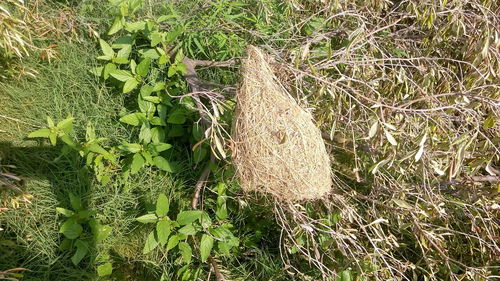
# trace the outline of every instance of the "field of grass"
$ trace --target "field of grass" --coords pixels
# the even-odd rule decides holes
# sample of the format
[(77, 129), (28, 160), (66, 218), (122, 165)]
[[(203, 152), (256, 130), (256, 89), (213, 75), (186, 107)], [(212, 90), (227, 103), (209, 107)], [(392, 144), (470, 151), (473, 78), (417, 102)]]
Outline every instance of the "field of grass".
[[(18, 29), (26, 32), (26, 52), (18, 55), (0, 43), (0, 125), (0, 280), (218, 280), (306, 280), (494, 280), (500, 277), (500, 150), (500, 74), (499, 4), (494, 1), (381, 1), (271, 1), (191, 1), (113, 0), (51, 1), (35, 0), (18, 9), (8, 1), (0, 7), (27, 23)], [(235, 102), (234, 93), (240, 82), (239, 65), (249, 44), (257, 46), (274, 57), (277, 75), (300, 105), (312, 111), (331, 155), (334, 192), (324, 200), (291, 204), (274, 200), (270, 195), (244, 193), (239, 186), (231, 162), (230, 129)], [(236, 59), (229, 67), (199, 67), (196, 72), (198, 81), (209, 81), (210, 90), (221, 94), (220, 100), (203, 94), (183, 97), (192, 90), (185, 67), (186, 58), (193, 60), (222, 61)], [(193, 198), (204, 174), (208, 175), (195, 205)], [(215, 116), (206, 126), (205, 115)], [(207, 109), (198, 110), (198, 98)], [(56, 131), (56, 135), (30, 133)]]

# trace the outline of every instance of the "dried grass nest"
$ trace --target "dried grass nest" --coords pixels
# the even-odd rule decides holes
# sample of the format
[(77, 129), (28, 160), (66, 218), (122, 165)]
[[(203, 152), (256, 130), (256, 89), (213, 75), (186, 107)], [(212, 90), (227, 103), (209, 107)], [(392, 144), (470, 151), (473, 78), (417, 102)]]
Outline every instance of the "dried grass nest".
[(320, 131), (314, 124), (312, 115), (300, 107), (279, 83), (269, 64), (270, 57), (254, 46), (249, 46), (247, 50), (247, 57), (243, 62), (242, 71), (243, 81), (236, 98), (237, 103), (232, 130), (232, 137), (235, 144), (236, 152), (233, 160), (241, 186), (246, 191), (256, 191), (270, 194), (279, 200), (293, 202), (318, 199), (328, 194), (332, 186), (330, 162)]

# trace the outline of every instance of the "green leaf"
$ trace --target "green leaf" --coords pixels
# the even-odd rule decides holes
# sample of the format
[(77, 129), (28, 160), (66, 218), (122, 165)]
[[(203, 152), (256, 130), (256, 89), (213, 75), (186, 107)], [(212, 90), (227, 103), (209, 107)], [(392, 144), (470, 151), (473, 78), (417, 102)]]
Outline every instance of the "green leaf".
[(71, 261), (72, 261), (74, 265), (78, 265), (88, 252), (88, 243), (84, 241), (80, 240), (77, 240), (75, 244), (76, 248), (76, 251), (74, 255), (72, 256)]
[(225, 203), (221, 204), (217, 204), (216, 215), (219, 220), (224, 220), (226, 219), (228, 215), (227, 211), (227, 207)]
[(156, 224), (156, 232), (158, 237), (158, 241), (162, 247), (167, 243), (169, 235), (170, 235), (171, 231), (170, 221), (162, 220)]
[(116, 70), (110, 71), (109, 74), (110, 75), (116, 79), (120, 81), (124, 82), (132, 78), (133, 78), (133, 76), (131, 72), (129, 71), (117, 69)]
[(74, 118), (73, 117), (69, 117), (69, 118), (63, 120), (59, 122), (58, 123), (56, 127), (64, 132), (64, 133), (69, 134), (72, 132), (73, 128), (73, 122)]
[(142, 149), (142, 145), (134, 143), (127, 143), (123, 142), (120, 146), (117, 147), (121, 150), (127, 152), (133, 153), (137, 153), (141, 151)]
[(136, 88), (139, 83), (135, 78), (131, 78), (126, 81), (125, 81), (122, 92), (125, 93), (127, 93), (131, 91)]
[(142, 216), (141, 216), (135, 219), (139, 222), (144, 223), (151, 223), (156, 222), (158, 218), (157, 217), (155, 214), (147, 214)]
[(200, 244), (200, 249), (201, 261), (204, 262), (205, 262), (210, 254), (213, 247), (214, 241), (213, 237), (209, 235), (203, 233)]
[(131, 36), (133, 35), (124, 35), (113, 42), (112, 47), (112, 48), (119, 49), (123, 48), (127, 46), (132, 46), (133, 42), (134, 44), (134, 38)]
[(149, 123), (148, 122), (144, 122), (141, 127), (141, 129), (139, 135), (139, 140), (144, 143), (147, 144), (151, 142), (151, 138), (152, 136)]
[(107, 276), (112, 274), (112, 264), (109, 262), (107, 262), (103, 264), (98, 266), (97, 268), (97, 272), (100, 277), (102, 277)]
[(54, 127), (54, 123), (51, 117), (49, 116), (47, 116), (47, 123), (50, 128), (53, 128)]
[(142, 49), (138, 51), (144, 58), (154, 59), (158, 59), (160, 56), (160, 55), (156, 49)]
[(195, 235), (197, 232), (195, 228), (192, 224), (188, 224), (178, 230), (179, 233), (186, 235)]
[(351, 271), (349, 270), (345, 270), (340, 273), (340, 280), (338, 281), (351, 281), (352, 279), (351, 275)]
[(117, 56), (118, 57), (125, 59), (125, 62), (123, 63), (128, 63), (128, 59), (132, 50), (132, 45), (127, 45), (129, 44), (125, 45), (118, 51)]
[(137, 153), (135, 154), (134, 154), (131, 165), (131, 174), (135, 174), (136, 173), (144, 166), (145, 162), (144, 158), (139, 154), (141, 153)]
[(173, 65), (169, 66), (167, 74), (167, 77), (170, 78), (174, 75), (176, 74), (177, 70), (177, 69), (176, 65)]
[(71, 239), (75, 239), (79, 237), (83, 230), (83, 227), (78, 223), (77, 223), (75, 219), (71, 218), (67, 220), (61, 225), (59, 232), (63, 234), (66, 238)]
[(49, 138), (52, 145), (55, 146), (57, 142), (57, 133), (51, 131), (49, 135)]
[(173, 147), (172, 146), (171, 144), (163, 143), (155, 143), (151, 145), (154, 149), (155, 152), (159, 153), (169, 149)]
[(174, 172), (174, 170), (168, 160), (167, 160), (161, 156), (155, 156), (153, 160), (155, 164), (155, 166), (159, 168), (161, 170), (168, 172)]
[(177, 109), (170, 113), (169, 118), (168, 116), (167, 122), (171, 124), (182, 124), (186, 122), (186, 118), (185, 113), (182, 109)]
[(200, 146), (196, 147), (196, 148), (193, 153), (193, 157), (194, 163), (199, 163), (205, 159), (208, 154), (208, 150)]
[(69, 191), (68, 196), (69, 194), (70, 204), (74, 211), (79, 211), (83, 210), (81, 199), (72, 193), (70, 192)]
[(144, 58), (137, 66), (136, 71), (141, 77), (145, 77), (148, 73), (150, 65), (151, 60), (148, 58)]
[(101, 48), (101, 49), (104, 54), (104, 55), (110, 59), (115, 55), (115, 53), (111, 47), (108, 43), (101, 39), (99, 40)]
[(163, 120), (156, 116), (152, 118), (149, 121), (151, 125), (162, 126), (166, 125)]
[(191, 210), (187, 211), (182, 211), (177, 215), (177, 219), (176, 221), (181, 225), (186, 225), (191, 223), (199, 219), (202, 213), (202, 211), (198, 210)]
[(153, 47), (160, 43), (163, 39), (163, 34), (158, 32), (153, 32), (151, 35), (151, 47)]
[(96, 143), (93, 143), (88, 146), (89, 151), (93, 151), (92, 152), (104, 155), (107, 155), (108, 153), (105, 149)]
[(168, 240), (167, 246), (166, 250), (168, 251), (172, 249), (178, 245), (179, 241), (179, 236), (177, 235), (172, 235)]
[(152, 142), (156, 144), (156, 143), (160, 143), (164, 141), (165, 137), (165, 133), (163, 128), (157, 127), (155, 127), (151, 129), (151, 136)]
[(223, 241), (218, 241), (218, 250), (224, 255), (230, 255), (230, 252), (231, 246), (227, 243)]
[(143, 254), (146, 254), (150, 252), (155, 249), (158, 245), (158, 242), (155, 236), (154, 230), (153, 232), (152, 230), (149, 234), (144, 247), (143, 250)]
[(74, 215), (74, 212), (70, 210), (64, 208), (60, 208), (58, 207), (57, 206), (56, 211), (59, 213), (67, 217), (70, 217)]
[(165, 82), (158, 82), (154, 85), (153, 90), (155, 92), (165, 89)]
[(112, 232), (112, 227), (111, 227), (107, 225), (100, 225), (97, 231), (94, 236), (95, 242), (98, 243), (104, 241)]
[(161, 104), (157, 105), (157, 108), (158, 114), (161, 119), (162, 120), (166, 121), (167, 117), (168, 110), (167, 106), (163, 105), (164, 104)]
[(115, 64), (111, 63), (107, 63), (103, 69), (103, 73), (102, 71), (103, 77), (104, 79), (108, 79), (110, 75), (110, 73), (117, 70), (117, 66)]
[(28, 138), (37, 138), (41, 137), (44, 138), (48, 138), (51, 132), (51, 130), (47, 128), (42, 128), (44, 129), (40, 129), (33, 132), (28, 135)]
[(164, 216), (166, 216), (169, 210), (169, 200), (165, 194), (163, 193), (161, 193), (158, 197), (156, 204), (156, 213), (159, 217)]
[(179, 250), (180, 250), (183, 261), (187, 264), (188, 264), (191, 262), (192, 250), (190, 246), (190, 245), (185, 242), (180, 242), (178, 245)]
[(205, 212), (203, 212), (199, 220), (202, 227), (206, 229), (207, 228), (208, 228), (212, 225), (212, 221), (209, 215)]
[(149, 116), (153, 114), (154, 114), (155, 108), (156, 110), (154, 103), (144, 100), (144, 98), (140, 95), (138, 95), (138, 103), (140, 111), (146, 115)]
[(161, 102), (161, 98), (157, 96), (148, 96), (143, 98), (145, 99), (144, 100), (157, 104)]
[(118, 120), (121, 122), (135, 126), (137, 126), (146, 119), (145, 115), (143, 113), (139, 113), (137, 112), (135, 113), (129, 114), (122, 117)]
[(108, 32), (108, 35), (112, 35), (119, 31), (123, 28), (122, 19), (122, 17), (118, 16), (119, 17), (115, 17), (114, 21), (111, 27)]

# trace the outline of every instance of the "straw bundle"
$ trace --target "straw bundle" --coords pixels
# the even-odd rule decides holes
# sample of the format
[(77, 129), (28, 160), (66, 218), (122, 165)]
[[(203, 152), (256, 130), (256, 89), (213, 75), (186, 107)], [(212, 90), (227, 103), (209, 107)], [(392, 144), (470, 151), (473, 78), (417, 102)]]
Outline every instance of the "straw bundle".
[(330, 191), (332, 184), (330, 169), (330, 163), (320, 131), (314, 124), (310, 113), (302, 109), (277, 81), (276, 77), (267, 62), (271, 59), (258, 48), (251, 46), (247, 49), (247, 57), (243, 64), (243, 81), (237, 96), (237, 105), (233, 127), (232, 135), (236, 148), (234, 162), (241, 186), (246, 191), (257, 191), (271, 194), (279, 200), (292, 202), (299, 201), (317, 199), (324, 196)]

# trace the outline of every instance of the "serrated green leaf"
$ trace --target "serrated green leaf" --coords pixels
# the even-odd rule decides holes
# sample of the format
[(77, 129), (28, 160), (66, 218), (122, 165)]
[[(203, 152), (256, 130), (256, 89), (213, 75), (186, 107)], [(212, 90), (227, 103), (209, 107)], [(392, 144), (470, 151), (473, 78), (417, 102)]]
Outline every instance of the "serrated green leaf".
[(139, 83), (135, 78), (131, 78), (126, 81), (125, 81), (122, 92), (125, 93), (127, 93), (131, 91), (136, 88)]
[(137, 154), (134, 154), (131, 165), (131, 174), (135, 174), (136, 173), (144, 166), (145, 162), (144, 158), (142, 157), (140, 153), (135, 153)]
[(212, 236), (205, 234), (203, 234), (201, 239), (200, 246), (200, 251), (201, 261), (204, 262), (206, 261), (212, 250), (214, 242), (214, 240)]
[(146, 254), (150, 252), (155, 249), (158, 245), (158, 242), (155, 236), (155, 234), (153, 230), (152, 232), (150, 232), (146, 241), (145, 245), (143, 249), (143, 254)]
[(110, 58), (114, 56), (115, 54), (115, 53), (111, 47), (108, 43), (101, 39), (99, 40), (101, 48), (101, 49), (105, 56)]
[(151, 137), (152, 137), (149, 123), (148, 122), (144, 122), (141, 127), (141, 129), (139, 135), (139, 139), (142, 143), (147, 144), (151, 142)]
[(167, 243), (169, 235), (170, 235), (171, 231), (171, 229), (170, 222), (165, 220), (161, 220), (163, 221), (159, 221), (156, 225), (156, 231), (158, 239), (159, 244), (163, 247)]
[(184, 124), (186, 121), (186, 116), (184, 111), (180, 109), (177, 109), (170, 113), (168, 119), (167, 118), (167, 123), (174, 124)]
[(56, 127), (64, 132), (64, 133), (69, 134), (72, 132), (73, 128), (73, 122), (74, 118), (72, 117), (70, 117), (63, 120), (59, 121)]
[(178, 230), (178, 234), (179, 233), (186, 235), (195, 235), (197, 232), (195, 228), (192, 224), (187, 224)]
[(138, 73), (141, 77), (145, 77), (148, 74), (151, 60), (149, 58), (145, 58), (138, 64), (136, 69), (137, 75)]
[(121, 150), (127, 152), (133, 153), (137, 153), (141, 151), (142, 149), (142, 145), (134, 143), (127, 143), (123, 142), (120, 146), (117, 147)]
[(202, 213), (202, 211), (198, 210), (190, 210), (186, 211), (181, 211), (177, 216), (177, 220), (175, 221), (181, 225), (186, 225), (191, 223), (199, 219)]
[(182, 258), (183, 260), (186, 264), (190, 264), (192, 255), (192, 250), (190, 245), (185, 242), (180, 242), (178, 245), (179, 250), (181, 253)]
[(76, 248), (76, 252), (75, 253), (72, 257), (71, 260), (74, 265), (78, 265), (88, 252), (88, 243), (84, 241), (80, 240), (77, 240), (75, 244)]
[(155, 144), (151, 144), (151, 145), (155, 152), (159, 153), (169, 149), (173, 147), (172, 146), (171, 144), (163, 143), (153, 143)]
[(122, 117), (118, 120), (121, 122), (135, 126), (137, 126), (146, 119), (144, 114), (136, 112), (136, 113), (129, 114)]
[(134, 77), (131, 72), (126, 70), (115, 69), (117, 70), (111, 71), (109, 72), (110, 76), (111, 76), (120, 81), (124, 82)]
[(40, 138), (40, 137), (44, 138), (48, 138), (51, 132), (51, 130), (47, 128), (42, 128), (44, 129), (40, 129), (33, 132), (28, 135), (28, 138)]
[(164, 141), (165, 137), (165, 133), (163, 129), (164, 128), (157, 127), (155, 127), (151, 129), (151, 135), (152, 135), (151, 139), (154, 144), (160, 143)]
[(174, 248), (178, 245), (179, 241), (179, 236), (177, 235), (172, 235), (168, 240), (167, 246), (166, 250), (168, 251)]
[(108, 35), (112, 35), (116, 33), (122, 29), (123, 27), (122, 21), (122, 17), (118, 16), (119, 17), (115, 17), (114, 21), (108, 32)]
[(156, 222), (158, 218), (157, 217), (155, 214), (147, 214), (142, 216), (141, 216), (135, 219), (139, 222), (144, 223), (151, 223)]
[(102, 74), (104, 79), (108, 79), (110, 75), (110, 73), (117, 70), (117, 66), (115, 64), (111, 63), (107, 63), (103, 69)]
[(153, 160), (155, 164), (155, 166), (159, 168), (161, 170), (168, 172), (174, 172), (174, 170), (168, 160), (167, 160), (161, 156), (155, 156)]
[(159, 217), (164, 216), (166, 216), (169, 210), (169, 200), (165, 194), (163, 193), (161, 193), (158, 197), (157, 201), (156, 202), (156, 213)]
[(93, 151), (92, 152), (104, 155), (106, 155), (109, 153), (106, 150), (96, 143), (93, 143), (88, 146), (89, 151)]

